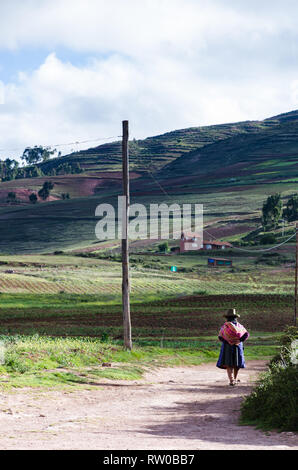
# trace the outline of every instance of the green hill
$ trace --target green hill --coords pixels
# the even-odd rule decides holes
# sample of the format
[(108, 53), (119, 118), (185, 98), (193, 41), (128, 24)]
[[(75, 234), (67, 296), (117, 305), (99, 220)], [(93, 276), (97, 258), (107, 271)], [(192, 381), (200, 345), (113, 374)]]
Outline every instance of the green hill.
[(219, 188), (240, 187), (249, 185), (291, 183), (298, 183), (298, 112), (296, 111), (262, 121), (264, 125), (259, 124), (258, 131), (247, 134), (238, 134), (186, 154), (167, 165), (158, 173), (157, 177), (166, 186), (173, 187), (173, 180), (180, 177), (180, 183), (191, 190), (201, 190), (209, 188)]
[[(131, 170), (139, 171), (146, 170), (148, 166), (156, 170), (173, 161), (183, 154), (221, 140), (226, 139), (239, 134), (248, 134), (256, 132), (272, 123), (261, 123), (257, 121), (249, 121), (245, 122), (190, 128), (172, 131), (158, 136), (151, 137), (141, 140), (131, 140), (129, 144)], [(117, 141), (71, 154), (66, 156), (54, 159), (49, 162), (40, 165), (41, 169), (50, 165), (54, 168), (62, 162), (77, 163), (86, 171), (119, 171), (121, 168), (121, 142)]]
[[(275, 192), (281, 192), (284, 200), (298, 188), (298, 110), (261, 121), (245, 122), (185, 129), (171, 132), (158, 136), (130, 142), (131, 180), (132, 202), (140, 202), (148, 206), (151, 202), (204, 203), (205, 223), (214, 236), (232, 241), (257, 227), (260, 222), (260, 211), (265, 197)], [(54, 168), (62, 162), (79, 162), (85, 172), (78, 174), (49, 176), (8, 181), (0, 183), (0, 226), (1, 230), (0, 253), (24, 253), (79, 249), (86, 247), (104, 247), (106, 243), (99, 243), (95, 236), (95, 207), (101, 202), (114, 202), (122, 190), (121, 179), (121, 142), (115, 142), (55, 159), (39, 166), (50, 165)], [(50, 202), (29, 204), (28, 195), (40, 188), (45, 180), (51, 180), (54, 184)], [(9, 191), (15, 191), (22, 203), (7, 205), (5, 199)], [(61, 194), (68, 192), (70, 200), (61, 200)]]
[[(15, 192), (17, 199), (24, 203), (29, 203), (29, 195), (33, 192), (37, 193), (46, 180), (50, 180), (54, 185), (54, 189), (51, 194), (51, 200), (61, 199), (63, 193), (67, 193), (72, 197), (85, 197), (104, 192), (109, 192), (121, 187), (122, 151), (121, 140), (61, 157), (51, 159), (36, 166), (42, 171), (42, 176), (5, 181), (0, 184), (0, 203), (5, 204), (9, 192)], [(178, 130), (141, 140), (131, 140), (129, 144), (130, 162), (130, 179), (141, 178), (141, 188), (147, 187), (151, 192), (150, 177), (150, 172), (157, 172), (167, 165), (183, 155), (220, 141), (231, 138), (236, 135), (247, 135), (258, 132), (265, 127), (273, 124), (254, 121), (190, 128)], [(80, 171), (70, 175), (72, 166), (79, 166)]]

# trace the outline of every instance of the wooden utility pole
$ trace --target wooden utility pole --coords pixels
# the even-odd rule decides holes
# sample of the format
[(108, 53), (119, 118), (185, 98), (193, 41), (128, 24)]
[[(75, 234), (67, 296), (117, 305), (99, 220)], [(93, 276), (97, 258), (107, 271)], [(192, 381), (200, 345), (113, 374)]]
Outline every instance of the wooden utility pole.
[(298, 223), (296, 223), (296, 253), (295, 272), (295, 298), (294, 303), (295, 301), (294, 308), (294, 324), (296, 327), (297, 319), (297, 292), (298, 274)]
[(123, 121), (122, 124), (123, 133), (122, 146), (122, 159), (123, 181), (123, 193), (125, 197), (124, 208), (122, 215), (122, 305), (123, 317), (124, 339), (124, 347), (130, 351), (132, 348), (131, 329), (130, 308), (130, 297), (129, 260), (129, 246), (128, 233), (129, 211), (129, 166), (128, 143), (129, 132), (128, 129), (128, 121)]

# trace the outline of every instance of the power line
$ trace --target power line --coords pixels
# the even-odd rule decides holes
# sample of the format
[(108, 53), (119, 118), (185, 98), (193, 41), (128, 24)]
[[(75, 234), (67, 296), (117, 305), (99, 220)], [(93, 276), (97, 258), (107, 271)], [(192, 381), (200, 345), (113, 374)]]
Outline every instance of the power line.
[[(75, 141), (71, 142), (54, 144), (41, 145), (39, 146), (46, 147), (60, 147), (65, 146), (82, 144), (100, 141), (118, 138), (120, 138), (123, 136), (111, 136), (107, 137), (100, 137), (91, 139)], [(24, 146), (20, 147), (7, 149), (1, 148), (0, 151), (2, 152), (6, 152), (22, 150), (24, 149)], [(34, 148), (34, 146), (30, 147), (31, 146), (25, 146), (25, 148)]]
[(274, 249), (278, 248), (283, 245), (296, 236), (296, 230), (295, 233), (291, 235), (291, 236), (281, 243), (272, 247), (264, 249), (256, 250), (250, 250), (234, 246), (233, 249), (243, 251), (251, 253), (258, 252), (263, 252), (270, 251)]
[[(233, 249), (250, 253), (254, 253), (265, 252), (273, 250), (278, 248), (286, 243), (296, 236), (296, 230), (295, 233), (281, 243), (269, 248), (257, 250), (251, 250), (234, 246), (233, 245)], [(149, 170), (144, 170), (147, 171), (155, 182), (160, 188), (165, 195), (169, 197), (173, 197), (171, 195), (167, 193), (167, 192), (159, 182), (154, 176), (152, 172)], [(205, 229), (202, 230), (215, 240), (219, 239), (213, 235)]]
[(210, 236), (215, 240), (219, 239), (218, 238), (214, 236), (205, 229), (204, 232), (208, 234)]
[(155, 183), (159, 186), (162, 191), (166, 196), (171, 197), (162, 186), (154, 176), (152, 172), (149, 169), (144, 171), (147, 171), (149, 173)]
[[(263, 252), (270, 251), (279, 247), (283, 245), (293, 238), (296, 234), (296, 231), (294, 234), (290, 236), (290, 237), (281, 243), (272, 247), (264, 249), (256, 250), (247, 249), (234, 246), (233, 245), (233, 249), (250, 253), (259, 252)], [(203, 230), (214, 239), (216, 239), (216, 237), (215, 237), (206, 230)]]
[(54, 144), (53, 147), (58, 147), (62, 146), (73, 145), (87, 143), (99, 141), (112, 139), (113, 138), (119, 138), (123, 136), (111, 136), (109, 137), (101, 138), (97, 138), (88, 140), (76, 141), (68, 143), (60, 144)]

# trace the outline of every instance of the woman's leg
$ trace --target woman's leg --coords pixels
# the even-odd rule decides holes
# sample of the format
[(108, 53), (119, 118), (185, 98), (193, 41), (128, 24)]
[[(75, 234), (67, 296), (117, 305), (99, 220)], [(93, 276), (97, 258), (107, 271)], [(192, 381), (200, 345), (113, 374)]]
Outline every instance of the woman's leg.
[(233, 374), (233, 368), (231, 367), (227, 367), (227, 374), (230, 381), (230, 385), (232, 383), (234, 383)]
[(234, 367), (234, 379), (236, 380), (239, 370), (239, 368), (238, 367)]

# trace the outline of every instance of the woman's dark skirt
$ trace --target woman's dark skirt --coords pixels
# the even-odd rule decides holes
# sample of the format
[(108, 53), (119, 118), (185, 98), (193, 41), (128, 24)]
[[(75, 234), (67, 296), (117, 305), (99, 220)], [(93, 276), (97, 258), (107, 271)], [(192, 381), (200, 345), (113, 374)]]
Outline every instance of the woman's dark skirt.
[(242, 341), (239, 345), (231, 345), (226, 342), (223, 342), (221, 348), (219, 358), (216, 366), (223, 369), (230, 367), (245, 368), (244, 350)]

